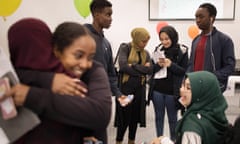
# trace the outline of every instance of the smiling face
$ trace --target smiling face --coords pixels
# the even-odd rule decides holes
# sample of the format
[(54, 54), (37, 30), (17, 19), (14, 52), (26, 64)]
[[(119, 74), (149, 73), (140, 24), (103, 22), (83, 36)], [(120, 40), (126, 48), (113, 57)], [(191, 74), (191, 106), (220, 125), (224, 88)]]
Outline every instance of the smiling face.
[(165, 32), (161, 32), (159, 36), (159, 38), (164, 48), (168, 48), (171, 47), (172, 43), (172, 42), (167, 33)]
[(63, 65), (66, 70), (73, 74), (77, 77), (80, 78), (84, 72), (85, 72), (92, 67), (93, 59), (96, 49), (96, 45), (94, 40), (91, 36), (87, 35), (83, 35), (78, 37), (68, 46), (64, 48), (62, 52), (58, 51), (55, 47), (55, 53)]
[(191, 104), (192, 98), (192, 94), (190, 82), (189, 78), (186, 78), (183, 83), (180, 89), (180, 96), (181, 96), (179, 100), (181, 104), (185, 107), (187, 107)]

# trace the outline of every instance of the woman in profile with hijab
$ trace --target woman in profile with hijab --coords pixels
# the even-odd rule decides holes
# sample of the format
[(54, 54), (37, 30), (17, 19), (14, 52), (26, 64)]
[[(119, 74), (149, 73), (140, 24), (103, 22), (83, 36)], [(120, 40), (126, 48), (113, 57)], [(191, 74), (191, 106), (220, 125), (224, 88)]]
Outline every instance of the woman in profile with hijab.
[[(223, 137), (228, 127), (228, 121), (225, 114), (225, 110), (227, 109), (227, 103), (224, 97), (221, 92), (217, 78), (213, 73), (206, 71), (200, 71), (196, 72), (187, 73), (182, 85), (180, 89), (180, 103), (184, 106), (186, 110), (176, 126), (176, 140), (175, 144), (217, 144), (221, 143)], [(154, 139), (150, 144), (173, 144), (175, 143), (165, 136), (161, 136)]]
[[(94, 41), (83, 26), (80, 24), (68, 22), (63, 23), (58, 26), (53, 35), (47, 25), (42, 20), (31, 18), (26, 18), (17, 22), (10, 27), (8, 35), (11, 61), (16, 70), (22, 84), (18, 84), (12, 88), (5, 96), (12, 96), (16, 105), (28, 108), (37, 114), (42, 121), (40, 125), (30, 131), (15, 143), (33, 143), (70, 144), (83, 143), (83, 137), (95, 135), (106, 144), (106, 128), (110, 120), (111, 112), (111, 94), (107, 76), (102, 66), (93, 60), (96, 46)], [(77, 78), (78, 80), (65, 76), (54, 74), (57, 73), (66, 73), (71, 76)], [(53, 51), (55, 52), (56, 56), (54, 55)]]

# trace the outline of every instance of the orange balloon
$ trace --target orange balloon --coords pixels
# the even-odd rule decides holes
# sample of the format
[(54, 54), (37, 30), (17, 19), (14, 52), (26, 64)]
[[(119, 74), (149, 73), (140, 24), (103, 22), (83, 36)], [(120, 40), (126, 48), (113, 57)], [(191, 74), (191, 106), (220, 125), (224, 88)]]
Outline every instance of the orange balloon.
[(158, 23), (156, 29), (158, 34), (160, 32), (161, 28), (168, 25), (168, 23), (164, 21)]
[(196, 25), (191, 25), (188, 29), (188, 34), (191, 39), (193, 39), (198, 35), (200, 30), (199, 29)]

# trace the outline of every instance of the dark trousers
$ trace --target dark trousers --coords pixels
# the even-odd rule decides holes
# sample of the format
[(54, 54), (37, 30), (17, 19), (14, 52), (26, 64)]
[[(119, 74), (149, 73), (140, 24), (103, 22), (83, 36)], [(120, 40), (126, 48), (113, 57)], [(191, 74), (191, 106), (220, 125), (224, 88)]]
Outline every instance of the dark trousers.
[(142, 87), (141, 83), (139, 79), (138, 81), (133, 83), (129, 82), (124, 84), (123, 83), (121, 89), (123, 93), (123, 94), (127, 95), (129, 94), (133, 94), (134, 96), (134, 98), (131, 103), (124, 107), (122, 107), (120, 106), (119, 116), (120, 115), (119, 123), (117, 129), (117, 135), (116, 140), (118, 141), (122, 141), (124, 137), (124, 135), (128, 127), (129, 134), (128, 135), (128, 139), (133, 140), (135, 140), (137, 129), (138, 123), (140, 122), (141, 104), (145, 95), (145, 91), (143, 85)]
[(124, 135), (127, 129), (128, 126), (129, 128), (129, 130), (128, 139), (135, 140), (137, 128), (137, 123), (132, 121), (128, 124), (124, 124), (123, 126), (117, 128), (117, 136), (116, 140), (119, 141), (123, 141)]

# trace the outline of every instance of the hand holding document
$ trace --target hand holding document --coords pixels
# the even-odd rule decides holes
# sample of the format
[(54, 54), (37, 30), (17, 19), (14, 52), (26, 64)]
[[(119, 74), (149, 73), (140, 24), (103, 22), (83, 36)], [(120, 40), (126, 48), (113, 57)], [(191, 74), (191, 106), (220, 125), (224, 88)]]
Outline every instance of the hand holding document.
[(165, 57), (164, 51), (155, 51), (153, 54), (153, 59), (154, 63), (157, 63), (159, 60), (160, 59), (166, 58)]
[[(165, 57), (164, 51), (160, 51), (158, 50), (154, 52), (153, 55), (153, 60), (156, 65), (159, 61), (159, 60), (163, 60)], [(155, 73), (154, 78), (155, 79), (159, 79), (168, 77), (167, 76), (167, 68), (166, 67), (162, 67), (159, 71)]]
[[(39, 124), (40, 124), (40, 120), (37, 115), (30, 110), (24, 107), (18, 107), (16, 112), (15, 110), (15, 106), (13, 104), (12, 98), (7, 98), (6, 101), (7, 99), (6, 103), (4, 100), (1, 104), (1, 108), (3, 112), (3, 116), (1, 113), (0, 116), (0, 144), (3, 144), (12, 143), (31, 130)], [(19, 80), (15, 71), (9, 59), (0, 47), (0, 97), (4, 94), (9, 87), (13, 86), (18, 83), (19, 83)]]

